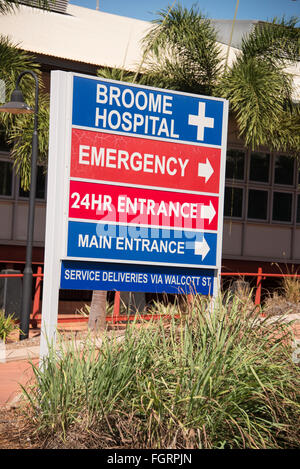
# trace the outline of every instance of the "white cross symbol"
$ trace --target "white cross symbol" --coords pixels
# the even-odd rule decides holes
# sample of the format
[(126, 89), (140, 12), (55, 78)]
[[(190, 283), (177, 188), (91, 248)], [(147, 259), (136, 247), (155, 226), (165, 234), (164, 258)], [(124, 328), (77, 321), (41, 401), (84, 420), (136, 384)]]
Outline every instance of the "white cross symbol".
[(197, 126), (197, 140), (204, 140), (204, 130), (206, 127), (211, 128), (215, 127), (214, 126), (214, 118), (209, 117), (205, 117), (205, 103), (201, 102), (199, 102), (198, 109), (198, 115), (189, 115), (188, 118), (188, 124), (191, 125)]

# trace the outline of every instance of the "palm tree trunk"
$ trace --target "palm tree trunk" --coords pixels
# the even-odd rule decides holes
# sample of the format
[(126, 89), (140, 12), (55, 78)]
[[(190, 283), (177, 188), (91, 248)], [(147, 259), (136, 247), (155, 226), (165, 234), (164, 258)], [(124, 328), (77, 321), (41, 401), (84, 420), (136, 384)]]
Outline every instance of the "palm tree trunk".
[(107, 293), (106, 291), (94, 290), (93, 292), (90, 311), (88, 325), (89, 329), (95, 332), (100, 332), (105, 330), (106, 326), (106, 301)]

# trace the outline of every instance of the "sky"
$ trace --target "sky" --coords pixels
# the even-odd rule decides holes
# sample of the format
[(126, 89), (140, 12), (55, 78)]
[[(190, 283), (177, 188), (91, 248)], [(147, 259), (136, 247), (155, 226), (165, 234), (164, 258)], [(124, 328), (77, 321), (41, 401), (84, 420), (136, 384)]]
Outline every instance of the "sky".
[[(172, 5), (174, 0), (69, 0), (69, 3), (92, 9), (96, 9), (97, 1), (99, 5), (99, 9), (104, 12), (140, 19), (141, 20), (150, 21), (157, 18), (157, 11), (168, 8), (168, 5)], [(276, 17), (281, 18), (284, 16), (287, 18), (294, 16), (300, 17), (300, 0), (239, 0), (237, 15), (237, 19), (258, 20), (268, 21)], [(200, 11), (208, 17), (212, 19), (232, 19), (234, 16), (237, 0), (181, 0), (180, 4), (189, 9), (196, 4)]]

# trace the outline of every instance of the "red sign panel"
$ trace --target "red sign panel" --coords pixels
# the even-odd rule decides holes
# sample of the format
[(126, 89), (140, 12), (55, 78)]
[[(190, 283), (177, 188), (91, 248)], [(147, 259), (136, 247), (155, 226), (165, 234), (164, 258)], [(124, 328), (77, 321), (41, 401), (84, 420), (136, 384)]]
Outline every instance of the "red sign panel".
[(203, 192), (219, 194), (220, 163), (221, 149), (207, 147), (141, 138), (131, 137), (77, 129), (72, 129), (71, 168), (71, 177), (75, 177), (103, 181), (109, 181), (122, 184), (131, 184), (170, 189)]
[(165, 191), (145, 189), (141, 192), (140, 188), (115, 186), (79, 181), (70, 181), (69, 217), (77, 219), (98, 220), (104, 222), (114, 222), (128, 224), (135, 224), (151, 226), (176, 227), (187, 229), (194, 229), (217, 230), (218, 210), (218, 198), (213, 196), (169, 192)]

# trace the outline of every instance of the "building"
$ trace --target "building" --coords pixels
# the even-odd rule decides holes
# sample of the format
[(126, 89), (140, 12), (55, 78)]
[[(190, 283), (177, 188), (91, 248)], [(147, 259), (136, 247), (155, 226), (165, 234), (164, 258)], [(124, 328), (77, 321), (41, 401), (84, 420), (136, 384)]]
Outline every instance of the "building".
[[(296, 160), (285, 154), (271, 152), (266, 148), (256, 152), (246, 149), (242, 141), (238, 138), (234, 122), (229, 123), (224, 219), (223, 252), (223, 272), (256, 272), (259, 265), (263, 267), (264, 271), (274, 269), (274, 263), (279, 263), (282, 269), (287, 265), (300, 265), (300, 190), (298, 190), (300, 175)], [(33, 54), (41, 67), (45, 84), (49, 89), (50, 71), (56, 69), (94, 75), (101, 66), (116, 67), (134, 71), (142, 59), (140, 42), (151, 25), (147, 22), (109, 14), (68, 4), (67, 0), (57, 0), (51, 12), (23, 5), (15, 14), (0, 16), (0, 33), (6, 35), (21, 48)], [(0, 147), (0, 253), (1, 266), (17, 266), (17, 262), (23, 262), (25, 258), (27, 207), (27, 194), (20, 189), (19, 178), (14, 172), (7, 147)], [(45, 229), (46, 187), (47, 182), (40, 167), (39, 172), (35, 224), (33, 261), (42, 264)], [(233, 45), (230, 49), (229, 62), (233, 59), (238, 51), (242, 34), (253, 27), (254, 22), (241, 21), (236, 24)], [(226, 55), (231, 21), (214, 21), (219, 33), (220, 46)], [(295, 100), (300, 100), (300, 63), (290, 70), (294, 74)]]

